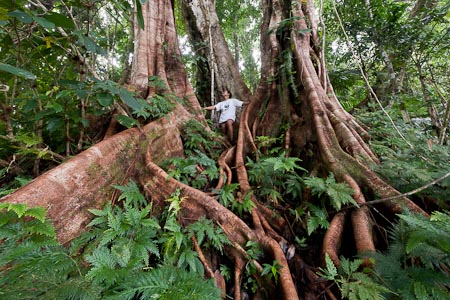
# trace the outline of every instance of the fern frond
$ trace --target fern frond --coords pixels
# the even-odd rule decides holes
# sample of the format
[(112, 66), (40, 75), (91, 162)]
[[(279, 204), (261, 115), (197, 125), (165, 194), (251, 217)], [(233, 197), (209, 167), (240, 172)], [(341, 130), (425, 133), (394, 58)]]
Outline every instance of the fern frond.
[[(421, 216), (416, 216), (409, 213), (400, 215), (400, 220), (390, 231), (390, 236), (391, 242), (386, 253), (382, 254), (381, 253), (373, 254), (376, 262), (375, 267), (375, 271), (385, 284), (389, 284), (390, 288), (403, 299), (442, 299), (450, 298), (450, 278), (446, 272), (449, 266), (449, 254), (444, 250), (448, 241), (448, 234), (446, 234), (445, 224), (446, 216), (442, 215), (444, 222), (424, 218)], [(433, 295), (438, 295), (442, 298), (433, 298)]]
[(27, 222), (23, 225), (23, 229), (26, 231), (31, 234), (40, 235), (46, 236), (52, 238), (56, 237), (56, 233), (55, 229), (53, 225), (47, 222), (43, 222), (39, 221), (34, 221)]
[(48, 289), (40, 296), (35, 299), (41, 300), (96, 300), (101, 298), (102, 288), (98, 286), (93, 284), (82, 277), (77, 277), (75, 278), (70, 278), (61, 282), (57, 285), (48, 287)]
[(308, 206), (312, 214), (308, 217), (307, 221), (307, 225), (308, 235), (311, 235), (316, 229), (320, 227), (324, 229), (328, 228), (329, 227), (329, 223), (327, 219), (327, 215), (325, 210), (311, 204), (308, 205)]
[(131, 180), (126, 186), (120, 185), (113, 185), (113, 188), (114, 187), (122, 192), (119, 197), (118, 200), (125, 200), (126, 205), (133, 205), (134, 207), (145, 206), (147, 203), (146, 199), (140, 191), (139, 188), (135, 182)]
[(46, 212), (45, 208), (37, 206), (38, 207), (32, 207), (27, 209), (25, 213), (26, 216), (30, 216), (38, 220), (42, 223), (44, 223), (46, 220), (47, 210)]
[[(8, 263), (8, 268), (0, 268), (0, 294), (2, 298), (9, 299), (93, 299), (97, 296), (88, 297), (88, 295), (93, 293), (87, 292), (88, 293), (69, 291), (64, 291), (64, 286), (70, 286), (71, 282), (76, 281), (75, 286), (81, 285), (80, 282), (84, 282), (86, 291), (93, 287), (84, 280), (78, 266), (77, 262), (69, 256), (66, 249), (52, 241), (56, 245), (43, 247), (42, 242), (38, 244), (30, 240), (19, 243), (15, 248), (8, 247), (7, 250), (14, 249), (13, 251), (0, 251), (2, 258), (0, 261)], [(64, 298), (55, 295), (68, 295)]]
[(111, 252), (108, 248), (104, 247), (100, 247), (95, 249), (92, 254), (86, 255), (86, 261), (90, 263), (92, 267), (86, 275), (86, 278), (93, 280), (94, 283), (99, 284), (104, 284), (108, 287), (118, 282), (120, 277), (120, 271), (117, 267), (118, 265), (116, 260)]
[(115, 262), (122, 268), (124, 268), (128, 266), (130, 261), (132, 257), (132, 243), (126, 241), (122, 243), (114, 243), (114, 244), (111, 248), (111, 254), (114, 258)]
[(304, 180), (305, 185), (311, 189), (311, 193), (320, 197), (322, 194), (326, 192), (326, 183), (324, 179), (317, 177), (305, 177)]
[(325, 254), (326, 269), (320, 267), (319, 270), (318, 275), (328, 280), (334, 280), (337, 278), (338, 274), (337, 269), (330, 257), (328, 253)]
[(345, 275), (351, 275), (357, 271), (361, 265), (363, 261), (362, 259), (356, 259), (352, 261), (349, 260), (345, 258), (341, 260), (341, 266), (340, 266)]
[(352, 280), (342, 282), (341, 288), (342, 296), (347, 298), (351, 300), (382, 300), (386, 299), (383, 294), (390, 292), (388, 289), (383, 286), (376, 283), (369, 277), (365, 274), (358, 272), (352, 274)]
[(223, 230), (219, 227), (214, 226), (211, 220), (202, 217), (196, 222), (189, 225), (186, 229), (190, 236), (195, 235), (199, 245), (202, 245), (205, 240), (207, 241), (207, 245), (210, 245), (221, 252), (223, 251), (223, 246), (232, 244), (227, 237), (223, 232)]
[(139, 273), (135, 277), (130, 279), (123, 287), (123, 291), (117, 293), (117, 294), (106, 297), (106, 299), (129, 300), (133, 299), (142, 300), (146, 299), (177, 300), (220, 300), (221, 291), (214, 284), (212, 280), (205, 280), (196, 274), (191, 272), (187, 272), (182, 269), (176, 268), (172, 266), (163, 266), (151, 270), (147, 272)]
[[(19, 218), (23, 217), (28, 209), (28, 207), (26, 204), (20, 203), (4, 203), (4, 205), (6, 205), (8, 211), (12, 211), (16, 213), (16, 214)], [(0, 207), (1, 210), (4, 207)]]

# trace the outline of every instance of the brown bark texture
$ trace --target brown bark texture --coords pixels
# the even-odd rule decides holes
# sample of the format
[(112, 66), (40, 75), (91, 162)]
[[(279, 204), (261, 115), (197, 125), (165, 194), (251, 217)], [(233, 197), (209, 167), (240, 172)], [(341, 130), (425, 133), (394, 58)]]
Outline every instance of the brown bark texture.
[[(24, 203), (46, 207), (56, 227), (59, 240), (65, 244), (80, 234), (92, 217), (87, 209), (100, 207), (115, 197), (113, 185), (127, 183), (130, 179), (139, 182), (148, 199), (161, 206), (178, 188), (185, 199), (182, 203), (181, 218), (187, 224), (205, 216), (221, 227), (232, 243), (223, 254), (234, 269), (234, 278), (224, 286), (222, 278), (220, 286), (237, 300), (249, 296), (242, 286), (243, 269), (251, 261), (261, 273), (263, 263), (277, 261), (279, 276), (277, 283), (267, 284), (261, 274), (254, 275), (260, 286), (257, 293), (250, 296), (256, 299), (322, 299), (326, 294), (329, 300), (335, 297), (315, 273), (327, 253), (338, 266), (341, 253), (362, 253), (376, 250), (377, 246), (373, 224), (378, 221), (371, 214), (371, 205), (364, 205), (376, 195), (382, 198), (398, 195), (397, 191), (378, 177), (368, 166), (379, 161), (366, 144), (367, 132), (344, 110), (335, 96), (328, 78), (318, 39), (318, 26), (312, 1), (300, 1), (262, 0), (263, 17), (261, 27), (261, 81), (255, 93), (251, 94), (241, 77), (220, 27), (214, 7), (214, 0), (182, 1), (189, 30), (209, 46), (204, 49), (216, 58), (210, 72), (214, 72), (218, 88), (227, 88), (238, 98), (248, 101), (241, 114), (236, 143), (224, 151), (217, 163), (223, 175), (215, 188), (220, 189), (231, 183), (240, 183), (238, 201), (253, 191), (246, 168), (247, 157), (257, 158), (255, 140), (258, 135), (278, 137), (287, 124), (284, 145), (287, 155), (301, 158), (305, 167), (316, 174), (327, 176), (331, 171), (338, 182), (345, 182), (354, 190), (353, 198), (361, 207), (348, 207), (344, 211), (330, 214), (330, 225), (318, 249), (303, 250), (295, 245), (295, 237), (302, 238), (302, 229), (292, 227), (288, 217), (289, 205), (271, 203), (251, 195), (255, 207), (242, 218), (223, 206), (209, 193), (193, 188), (170, 177), (159, 165), (163, 159), (184, 156), (181, 125), (191, 119), (205, 122), (201, 108), (181, 62), (171, 1), (156, 0), (143, 3), (144, 29), (135, 27), (136, 45), (130, 84), (148, 99), (155, 91), (148, 87), (148, 77), (157, 76), (164, 81), (169, 92), (185, 100), (184, 105), (176, 104), (175, 109), (167, 116), (139, 127), (117, 133), (37, 178), (26, 186), (0, 200), (4, 202)], [(377, 208), (394, 213), (400, 212), (404, 206), (416, 212), (424, 213), (421, 208), (406, 197), (398, 201), (379, 204)], [(248, 241), (256, 242), (262, 247), (264, 255), (259, 261), (247, 255), (244, 249)], [(280, 61), (287, 54), (290, 58), (294, 80), (281, 76)], [(195, 244), (209, 277), (216, 276), (199, 246)], [(317, 201), (310, 195), (306, 195), (302, 201)], [(353, 241), (350, 246), (342, 242), (344, 238)], [(281, 21), (291, 19), (290, 23)]]

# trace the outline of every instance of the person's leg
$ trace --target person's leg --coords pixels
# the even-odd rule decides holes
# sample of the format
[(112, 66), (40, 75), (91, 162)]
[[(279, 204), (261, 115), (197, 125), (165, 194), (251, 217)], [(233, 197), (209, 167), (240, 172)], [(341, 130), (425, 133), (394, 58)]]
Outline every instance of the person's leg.
[(226, 133), (229, 141), (232, 143), (234, 139), (233, 124), (234, 123), (233, 120), (230, 119), (226, 121), (226, 125), (227, 131)]
[(227, 126), (226, 122), (224, 122), (220, 124), (222, 132), (226, 137), (227, 135)]

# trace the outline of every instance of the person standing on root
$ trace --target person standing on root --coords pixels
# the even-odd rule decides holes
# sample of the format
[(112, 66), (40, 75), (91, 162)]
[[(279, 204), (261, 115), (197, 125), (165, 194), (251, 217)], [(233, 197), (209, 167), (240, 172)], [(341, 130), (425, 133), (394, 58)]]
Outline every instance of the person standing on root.
[(228, 90), (224, 90), (222, 93), (224, 100), (220, 102), (215, 105), (204, 107), (205, 110), (217, 110), (220, 114), (219, 122), (222, 131), (230, 142), (233, 142), (234, 137), (233, 126), (236, 119), (236, 108), (243, 106), (244, 102), (235, 98), (230, 98), (231, 94)]

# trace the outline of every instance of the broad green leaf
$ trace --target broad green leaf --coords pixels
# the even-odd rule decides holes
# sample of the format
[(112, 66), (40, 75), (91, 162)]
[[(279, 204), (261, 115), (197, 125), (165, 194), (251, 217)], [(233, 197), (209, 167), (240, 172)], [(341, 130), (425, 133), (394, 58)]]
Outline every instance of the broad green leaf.
[(69, 29), (73, 29), (76, 27), (75, 26), (72, 20), (67, 17), (63, 15), (58, 13), (50, 12), (45, 15), (45, 19), (50, 22), (51, 22), (56, 25), (55, 26)]
[(37, 23), (43, 27), (47, 29), (51, 29), (55, 28), (55, 24), (52, 22), (46, 19), (47, 18), (33, 16), (33, 20)]
[[(61, 99), (59, 98), (65, 97), (69, 95), (70, 95), (71, 91), (67, 90), (63, 90), (61, 91), (56, 95), (56, 99)], [(59, 104), (56, 105), (60, 107), (60, 108), (55, 110), (58, 112), (62, 111), (62, 106)], [(51, 106), (55, 107), (57, 106), (53, 105)]]
[(64, 120), (64, 119), (60, 117), (56, 117), (50, 119), (47, 124), (47, 130), (49, 130), (49, 132), (55, 132), (60, 129), (64, 128), (65, 125)]
[(100, 93), (102, 94), (97, 94), (97, 100), (100, 105), (104, 107), (108, 107), (108, 106), (112, 105), (113, 101), (113, 98), (111, 94), (107, 93)]
[(139, 122), (133, 118), (127, 116), (121, 115), (115, 117), (118, 122), (122, 125), (128, 128), (131, 128), (135, 126), (139, 126)]
[(142, 109), (144, 100), (143, 99), (135, 98), (134, 95), (127, 90), (123, 88), (120, 88), (119, 93), (120, 98), (131, 108), (135, 111), (138, 111)]
[(82, 118), (81, 121), (81, 123), (84, 128), (88, 128), (88, 127), (90, 123), (88, 119), (84, 118)]
[(16, 11), (9, 12), (8, 15), (14, 17), (23, 23), (28, 24), (32, 23), (33, 22), (33, 18), (31, 16), (24, 12), (19, 10), (14, 10)]
[(99, 81), (95, 83), (94, 88), (95, 90), (99, 89), (102, 90), (107, 91), (113, 95), (117, 95), (119, 94), (119, 90), (116, 85), (118, 85), (117, 84), (111, 81)]
[(175, 232), (174, 234), (177, 248), (178, 251), (180, 249), (185, 237), (183, 233), (179, 232)]
[(36, 76), (30, 72), (26, 70), (19, 68), (13, 66), (8, 64), (2, 63), (0, 63), (0, 71), (2, 71), (10, 73), (14, 75), (22, 77), (26, 79), (30, 79), (32, 80), (36, 79)]

